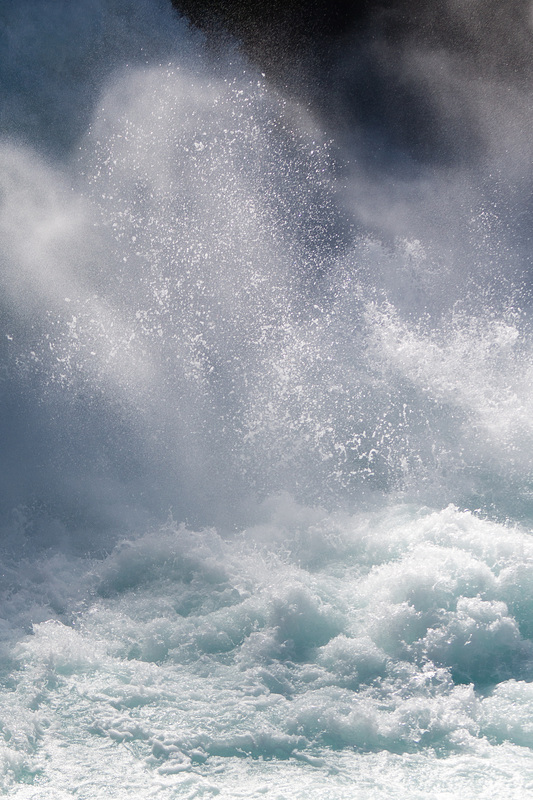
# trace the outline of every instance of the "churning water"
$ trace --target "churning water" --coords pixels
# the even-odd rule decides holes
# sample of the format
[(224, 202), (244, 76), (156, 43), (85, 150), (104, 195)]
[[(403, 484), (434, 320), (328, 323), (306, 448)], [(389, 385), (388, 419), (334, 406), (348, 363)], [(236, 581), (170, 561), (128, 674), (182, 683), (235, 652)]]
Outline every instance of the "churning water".
[(530, 98), (521, 84), (470, 71), (458, 55), (415, 49), (404, 54), (405, 74), (435, 96), (444, 119), (467, 108), (481, 144), (475, 157), (424, 166), (392, 154), (390, 172), (359, 161), (368, 129), (328, 142), (306, 111), (269, 88), (264, 77), (234, 51), (216, 55), (163, 3), (115, 0), (53, 3), (12, 0), (0, 8), (2, 93), (0, 157), (2, 466), (0, 673), (0, 788), (12, 798), (322, 798), (523, 798), (533, 791), (533, 345), (528, 279), (531, 187)]

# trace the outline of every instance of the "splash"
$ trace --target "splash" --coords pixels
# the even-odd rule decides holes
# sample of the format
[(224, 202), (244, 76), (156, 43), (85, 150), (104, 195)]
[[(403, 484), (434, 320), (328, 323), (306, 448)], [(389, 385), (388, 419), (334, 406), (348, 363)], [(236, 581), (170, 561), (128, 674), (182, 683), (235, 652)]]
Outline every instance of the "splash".
[[(310, 112), (270, 87), (264, 76), (233, 50), (216, 54), (163, 3), (88, 2), (68, 12), (52, 35), (48, 4), (7, 5), (3, 14), (10, 37), (23, 44), (41, 19), (44, 33), (16, 58), (40, 78), (34, 85), (7, 69), (0, 161), (2, 261), (2, 545), (0, 670), (3, 696), (0, 790), (22, 798), (37, 790), (68, 798), (74, 785), (88, 797), (158, 792), (162, 797), (247, 796), (405, 797), (459, 791), (473, 797), (526, 791), (531, 773), (531, 612), (532, 344), (524, 223), (509, 224), (528, 199), (503, 140), (521, 157), (529, 151), (510, 111), (523, 99), (523, 88), (504, 95), (502, 81), (483, 74), (483, 95), (471, 112), (483, 130), (489, 106), (505, 121), (500, 140), (489, 131), (483, 160), (398, 169), (372, 169), (360, 136), (333, 142)], [(404, 64), (433, 87), (439, 64), (449, 67), (438, 103), (458, 81), (466, 98), (474, 76), (459, 82), (461, 59), (415, 50), (403, 51)], [(61, 64), (53, 41), (77, 30)], [(102, 61), (88, 55), (97, 40)]]

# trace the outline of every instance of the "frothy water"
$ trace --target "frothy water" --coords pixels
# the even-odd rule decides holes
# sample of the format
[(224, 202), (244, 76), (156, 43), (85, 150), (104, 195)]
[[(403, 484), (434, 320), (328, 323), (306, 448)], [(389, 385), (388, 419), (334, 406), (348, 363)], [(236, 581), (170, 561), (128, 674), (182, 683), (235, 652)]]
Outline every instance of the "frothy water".
[(2, 498), (0, 788), (15, 798), (183, 797), (370, 798), (525, 797), (533, 784), (532, 518), (533, 370), (528, 249), (527, 126), (523, 86), (465, 73), (457, 57), (413, 50), (404, 60), (426, 89), (440, 83), (443, 109), (454, 86), (485, 139), (482, 156), (436, 167), (393, 164), (390, 179), (366, 161), (365, 128), (332, 140), (309, 111), (270, 88), (265, 77), (234, 50), (214, 53), (165, 3), (6, 4), (3, 11), (0, 218), (2, 280)]

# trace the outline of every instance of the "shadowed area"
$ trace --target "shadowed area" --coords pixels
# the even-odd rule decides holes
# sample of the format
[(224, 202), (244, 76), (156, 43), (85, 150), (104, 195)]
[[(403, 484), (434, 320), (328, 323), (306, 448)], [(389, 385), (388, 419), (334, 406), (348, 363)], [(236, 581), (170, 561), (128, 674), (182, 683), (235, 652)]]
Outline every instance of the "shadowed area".
[(478, 157), (483, 150), (483, 136), (469, 106), (460, 96), (444, 114), (438, 96), (432, 97), (418, 71), (405, 65), (405, 56), (414, 50), (453, 53), (465, 71), (481, 80), (489, 78), (524, 87), (532, 76), (533, 39), (530, 3), (524, 0), (457, 3), (453, 0), (367, 0), (363, 2), (306, 2), (300, 0), (284, 3), (236, 2), (224, 3), (174, 0), (174, 6), (207, 33), (214, 46), (223, 39), (222, 29), (237, 37), (245, 52), (264, 70), (269, 78), (282, 89), (311, 104), (324, 126), (349, 137), (354, 126), (365, 129), (364, 144), (370, 169), (412, 168), (418, 163), (452, 164)]

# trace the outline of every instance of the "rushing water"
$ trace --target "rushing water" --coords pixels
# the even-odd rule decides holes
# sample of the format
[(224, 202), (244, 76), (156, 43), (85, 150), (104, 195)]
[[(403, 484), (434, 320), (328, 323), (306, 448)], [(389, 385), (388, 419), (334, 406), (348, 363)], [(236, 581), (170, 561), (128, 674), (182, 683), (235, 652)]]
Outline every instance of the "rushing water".
[(531, 156), (528, 92), (518, 83), (468, 71), (459, 57), (420, 49), (406, 54), (404, 68), (426, 91), (438, 91), (439, 110), (467, 109), (480, 142), (476, 156), (425, 166), (391, 152), (389, 170), (369, 164), (371, 132), (354, 129), (331, 142), (306, 110), (279, 95), (235, 50), (214, 53), (166, 4), (136, 0), (66, 3), (12, 1), (0, 8), (2, 93), (0, 163), (2, 453), (0, 677), (0, 789), (12, 798), (332, 798), (524, 798), (533, 788), (533, 538), (533, 345), (529, 291)]

